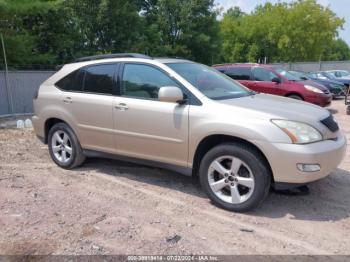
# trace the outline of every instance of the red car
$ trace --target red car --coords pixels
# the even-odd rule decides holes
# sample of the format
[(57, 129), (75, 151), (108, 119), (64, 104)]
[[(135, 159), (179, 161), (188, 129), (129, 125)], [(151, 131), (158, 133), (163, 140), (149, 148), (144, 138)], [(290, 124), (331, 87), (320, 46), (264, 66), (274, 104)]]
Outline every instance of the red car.
[(310, 80), (306, 80), (304, 81), (299, 79), (293, 75), (282, 69), (276, 69), (273, 67), (268, 65), (252, 64), (221, 64), (219, 65), (214, 65), (213, 67), (252, 90), (258, 92), (266, 93), (288, 97), (305, 101), (324, 107), (330, 104), (332, 99), (332, 95), (327, 88)]

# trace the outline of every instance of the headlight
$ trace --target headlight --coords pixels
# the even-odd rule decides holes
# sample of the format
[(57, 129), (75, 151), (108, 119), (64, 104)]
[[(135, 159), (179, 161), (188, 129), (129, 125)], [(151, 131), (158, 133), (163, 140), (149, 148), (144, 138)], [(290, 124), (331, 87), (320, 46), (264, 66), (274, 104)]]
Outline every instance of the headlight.
[(308, 85), (304, 85), (304, 87), (308, 90), (312, 92), (319, 93), (323, 93), (323, 91), (315, 87)]
[(311, 126), (307, 124), (299, 122), (286, 120), (270, 120), (277, 126), (290, 137), (292, 143), (295, 144), (302, 144), (320, 141), (322, 140), (322, 136), (320, 132), (318, 130)]

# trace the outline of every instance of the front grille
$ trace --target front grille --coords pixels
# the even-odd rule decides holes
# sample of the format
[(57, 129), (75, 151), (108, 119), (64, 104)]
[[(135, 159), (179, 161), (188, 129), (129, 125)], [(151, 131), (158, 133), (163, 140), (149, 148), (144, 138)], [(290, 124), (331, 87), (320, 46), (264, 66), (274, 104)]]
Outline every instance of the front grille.
[(339, 130), (339, 127), (336, 121), (334, 120), (333, 115), (328, 115), (330, 116), (326, 118), (322, 120), (321, 119), (321, 123), (325, 125), (330, 131), (335, 132)]

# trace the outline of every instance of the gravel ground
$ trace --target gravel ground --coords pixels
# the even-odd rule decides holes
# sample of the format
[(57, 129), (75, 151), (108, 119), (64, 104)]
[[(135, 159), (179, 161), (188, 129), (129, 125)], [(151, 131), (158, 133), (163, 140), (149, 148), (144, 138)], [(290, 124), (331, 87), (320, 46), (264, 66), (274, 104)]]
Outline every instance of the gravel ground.
[[(340, 167), (327, 178), (310, 185), (310, 195), (285, 195), (271, 192), (261, 208), (246, 214), (239, 214), (226, 211), (213, 206), (201, 190), (197, 180), (167, 171), (118, 161), (102, 159), (90, 159), (80, 168), (70, 171), (64, 170), (56, 166), (49, 157), (47, 147), (37, 140), (32, 130), (24, 129), (0, 130), (0, 254), (184, 254), (350, 254), (350, 161), (349, 152)], [(342, 101), (335, 101), (330, 109), (335, 115), (342, 128), (350, 139), (350, 116), (345, 115), (345, 107)]]

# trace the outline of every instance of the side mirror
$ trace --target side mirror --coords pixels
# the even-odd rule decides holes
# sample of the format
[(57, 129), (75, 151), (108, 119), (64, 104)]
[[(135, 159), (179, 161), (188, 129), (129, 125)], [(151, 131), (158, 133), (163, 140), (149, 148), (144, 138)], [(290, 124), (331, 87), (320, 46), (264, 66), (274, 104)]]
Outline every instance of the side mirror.
[(308, 80), (308, 78), (303, 76), (302, 75), (301, 80), (307, 81), (305, 80)]
[(281, 79), (277, 77), (274, 77), (271, 81), (277, 84), (281, 83)]
[(158, 96), (159, 101), (165, 102), (180, 103), (183, 101), (184, 97), (183, 93), (180, 88), (173, 86), (164, 86), (159, 89)]

